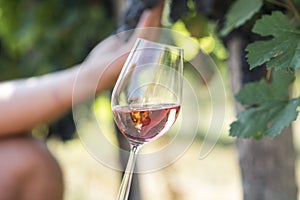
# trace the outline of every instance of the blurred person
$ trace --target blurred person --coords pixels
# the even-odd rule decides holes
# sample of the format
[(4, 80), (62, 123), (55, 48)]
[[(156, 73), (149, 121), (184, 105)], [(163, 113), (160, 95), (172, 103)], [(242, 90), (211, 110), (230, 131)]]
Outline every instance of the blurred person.
[[(72, 108), (73, 100), (73, 88), (75, 81), (79, 81), (76, 87), (76, 91), (75, 104), (92, 97), (94, 92), (89, 90), (95, 85), (96, 93), (100, 93), (105, 90), (112, 88), (117, 78), (129, 52), (136, 38), (141, 37), (147, 38), (147, 32), (141, 28), (150, 27), (160, 27), (162, 4), (150, 10), (144, 12), (139, 22), (138, 27), (134, 32), (129, 41), (125, 43), (118, 37), (113, 36), (102, 42), (94, 48), (83, 63), (65, 70), (36, 77), (18, 80), (14, 80), (0, 83), (0, 200), (59, 200), (63, 199), (63, 175), (58, 163), (48, 150), (46, 144), (34, 138), (30, 134), (30, 130), (34, 127), (39, 124), (50, 122)], [(80, 72), (80, 76), (76, 77), (78, 72)], [(102, 80), (98, 80), (100, 74)]]

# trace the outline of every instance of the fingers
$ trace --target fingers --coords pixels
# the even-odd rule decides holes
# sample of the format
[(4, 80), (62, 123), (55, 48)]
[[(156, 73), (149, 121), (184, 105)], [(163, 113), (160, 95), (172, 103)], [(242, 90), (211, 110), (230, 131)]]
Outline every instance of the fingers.
[(132, 34), (129, 41), (128, 41), (126, 46), (125, 49), (131, 48), (137, 38), (142, 38), (150, 40), (154, 40), (156, 38), (157, 34), (156, 34), (158, 31), (154, 29), (149, 28), (152, 27), (160, 27), (161, 23), (162, 13), (164, 5), (164, 1), (162, 0), (160, 4), (153, 8), (148, 10), (144, 11), (135, 30), (131, 30), (119, 33), (108, 38), (95, 47), (91, 53), (94, 54), (99, 55), (103, 53), (104, 54), (110, 52), (116, 52), (116, 50), (121, 49), (120, 47), (125, 43), (127, 37)]
[[(162, 0), (160, 4), (153, 8), (145, 11), (142, 15), (140, 19), (136, 29), (122, 32), (111, 36), (103, 41), (99, 44), (91, 51), (89, 55), (85, 61), (86, 64), (93, 64), (99, 62), (99, 59), (103, 59), (103, 56), (108, 57), (118, 57), (129, 52), (135, 42), (137, 38), (142, 38), (147, 39), (153, 41), (158, 37), (159, 28), (154, 27), (161, 27), (162, 10), (163, 12), (164, 1)], [(129, 41), (125, 42), (128, 38), (129, 35), (131, 35)]]
[[(131, 35), (130, 39), (128, 42), (115, 46), (115, 56), (113, 60), (110, 64), (110, 66), (106, 73), (105, 77), (110, 77), (108, 82), (114, 83), (116, 80), (126, 60), (131, 49), (137, 38), (142, 38), (154, 41), (157, 36), (158, 36), (159, 28), (161, 24), (161, 20), (163, 8), (163, 0), (160, 5), (150, 10), (145, 11), (142, 15), (136, 29), (119, 33), (114, 38), (119, 42), (125, 41), (128, 35)], [(134, 31), (132, 35), (130, 34)], [(110, 84), (110, 86), (112, 85), (114, 84)]]

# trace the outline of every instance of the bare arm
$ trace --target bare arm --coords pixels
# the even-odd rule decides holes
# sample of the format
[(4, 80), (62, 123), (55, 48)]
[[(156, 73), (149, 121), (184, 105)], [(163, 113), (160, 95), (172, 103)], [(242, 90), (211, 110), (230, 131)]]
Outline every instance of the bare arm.
[[(18, 134), (32, 129), (35, 125), (51, 121), (72, 107), (72, 99), (77, 103), (91, 97), (91, 95), (112, 87), (118, 76), (123, 64), (132, 45), (134, 41), (137, 37), (147, 37), (146, 31), (139, 31), (135, 33), (131, 40), (125, 44), (121, 43), (120, 38), (111, 37), (98, 45), (90, 54), (84, 63), (66, 70), (37, 77), (27, 79), (17, 80), (0, 83), (0, 138), (6, 136)], [(139, 24), (139, 28), (156, 27), (160, 25), (162, 6), (160, 6), (144, 13)], [(102, 78), (99, 80), (99, 75)], [(73, 91), (75, 91), (75, 98)]]

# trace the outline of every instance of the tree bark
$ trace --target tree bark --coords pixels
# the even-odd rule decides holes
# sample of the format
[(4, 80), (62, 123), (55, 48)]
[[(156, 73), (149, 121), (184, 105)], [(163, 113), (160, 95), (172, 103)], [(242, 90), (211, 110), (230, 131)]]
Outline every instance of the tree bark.
[[(296, 156), (293, 144), (292, 129), (289, 127), (273, 140), (266, 138), (259, 141), (251, 139), (244, 139), (240, 138), (236, 140), (236, 145), (239, 157), (240, 168), (242, 177), (243, 193), (243, 200), (296, 200), (298, 191), (295, 179), (295, 168)], [(228, 63), (230, 67), (230, 71), (232, 83), (232, 88), (234, 95), (242, 87), (244, 83), (256, 80), (264, 75), (264, 73), (260, 71), (250, 71), (245, 59), (244, 50), (248, 42), (243, 36), (238, 36), (234, 35), (227, 43), (230, 56)], [(244, 108), (236, 102), (235, 105), (237, 112), (241, 112)]]

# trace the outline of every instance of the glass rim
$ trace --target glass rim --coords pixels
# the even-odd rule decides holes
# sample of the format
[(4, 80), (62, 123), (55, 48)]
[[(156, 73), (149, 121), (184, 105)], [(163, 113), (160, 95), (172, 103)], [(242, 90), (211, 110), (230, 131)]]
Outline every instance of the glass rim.
[[(159, 42), (155, 42), (144, 38), (137, 38), (135, 42), (137, 46), (140, 40), (141, 41), (145, 41), (145, 42), (154, 44), (159, 46), (170, 47), (172, 49), (176, 49), (180, 51), (180, 52), (184, 52), (184, 48), (169, 44)], [(151, 48), (150, 46), (149, 48)]]

